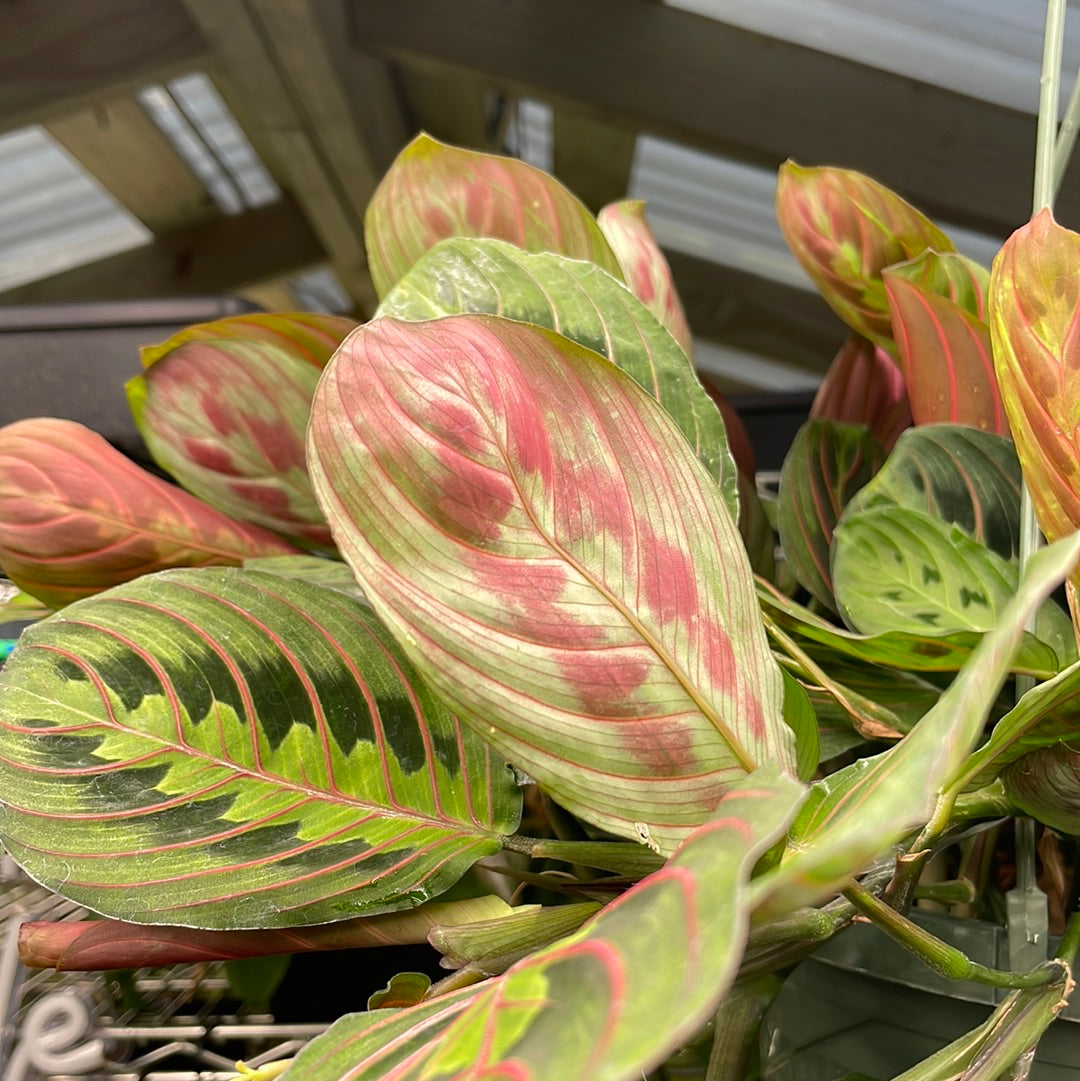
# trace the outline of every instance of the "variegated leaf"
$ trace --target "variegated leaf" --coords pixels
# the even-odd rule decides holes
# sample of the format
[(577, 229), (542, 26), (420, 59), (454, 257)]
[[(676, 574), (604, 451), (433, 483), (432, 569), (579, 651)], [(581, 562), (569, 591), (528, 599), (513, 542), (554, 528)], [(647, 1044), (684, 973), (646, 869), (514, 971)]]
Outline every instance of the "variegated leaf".
[(509, 771), (435, 699), (367, 606), (334, 591), (253, 571), (175, 571), (151, 576), (80, 603), (30, 629), (0, 674), (0, 832), (5, 848), (36, 880), (94, 910), (124, 920), (229, 929), (302, 925), (412, 907), (448, 888), (475, 860), (500, 849), (500, 835), (515, 828), (519, 800)]
[(903, 375), (894, 361), (884, 349), (858, 334), (851, 334), (834, 358), (814, 398), (809, 415), (810, 420), (828, 420), (866, 426), (874, 438), (886, 452), (890, 451), (903, 431), (911, 425), (912, 417)]
[(887, 268), (883, 274), (900, 363), (909, 392), (913, 421), (918, 425), (949, 422), (1008, 436), (1008, 428), (994, 370), (989, 327), (985, 320), (983, 299), (988, 282), (987, 271), (956, 253), (926, 252), (919, 258)]
[[(782, 594), (770, 584), (758, 581), (758, 594), (769, 620), (774, 620), (797, 638), (826, 647), (830, 651), (868, 663), (911, 672), (955, 672), (964, 666), (981, 637), (979, 632), (957, 631), (946, 634), (931, 634), (920, 631), (891, 631), (870, 635), (857, 634), (832, 624)], [(1011, 671), (1041, 680), (1051, 679), (1059, 669), (1059, 658), (1053, 648), (1030, 634), (1025, 634)]]
[(722, 799), (716, 817), (690, 835), (668, 865), (634, 887), (573, 934), (520, 962), (496, 980), (407, 1009), (349, 1015), (307, 1046), (287, 1072), (283, 1081), (475, 1081), (505, 1077), (520, 1081), (623, 1081), (643, 1075), (676, 1049), (708, 1019), (735, 977), (747, 936), (746, 884), (756, 860), (780, 836), (805, 793), (801, 784), (764, 769)]
[(1049, 595), (1074, 570), (1080, 557), (1079, 534), (1033, 554), (1017, 593), (1004, 608), (996, 625), (985, 635), (968, 662), (936, 704), (904, 739), (875, 758), (864, 758), (816, 783), (790, 831), (789, 848), (779, 868), (755, 882), (755, 903), (760, 917), (776, 916), (816, 902), (842, 886), (926, 822), (934, 812), (941, 794), (962, 774), (1005, 679), (1027, 623)]
[(502, 241), (490, 239), (453, 238), (443, 241), (426, 253), (383, 300), (377, 315), (416, 320), (468, 313), (487, 313), (547, 327), (609, 358), (658, 400), (674, 418), (689, 442), (721, 487), (732, 515), (737, 515), (738, 497), (734, 462), (728, 448), (724, 421), (714, 401), (699, 381), (685, 352), (649, 311), (627, 288), (594, 264), (551, 253), (529, 253)]
[(264, 529), (238, 522), (135, 465), (100, 436), (79, 424), (61, 419), (39, 418), (22, 421), (0, 428), (0, 564), (18, 586), (54, 609), (144, 574), (172, 567), (238, 564), (249, 556), (294, 553), (298, 550)]
[(884, 452), (865, 427), (828, 421), (809, 421), (799, 430), (783, 463), (777, 507), (778, 534), (789, 566), (797, 581), (819, 601), (831, 609), (836, 606), (830, 563), (834, 529), (847, 503), (859, 489), (869, 481), (884, 460)]
[(614, 252), (630, 290), (643, 302), (675, 339), (689, 357), (693, 357), (693, 344), (689, 326), (666, 258), (658, 245), (647, 220), (644, 201), (627, 199), (604, 206), (598, 214), (598, 223)]
[[(128, 397), (136, 422), (155, 461), (190, 491), (231, 516), (261, 525), (310, 547), (332, 548), (330, 533), (310, 487), (304, 455), (304, 441), (311, 399), (322, 368), (332, 351), (328, 340), (314, 362), (310, 348), (289, 342), (283, 333), (271, 335), (260, 325), (247, 334), (213, 340), (204, 333), (159, 348), (145, 373), (127, 383)], [(339, 320), (342, 338), (354, 325), (347, 320)]]
[(421, 133), (402, 150), (376, 190), (365, 215), (364, 229), (369, 265), (377, 294), (383, 298), (429, 247), (449, 236), (500, 238), (528, 251), (550, 251), (593, 262), (621, 279), (619, 264), (591, 212), (557, 180), (540, 170), (515, 159), (452, 147)]
[(1005, 604), (1015, 591), (1018, 569), (956, 527), (928, 514), (903, 507), (879, 506), (846, 516), (836, 529), (833, 562), (833, 576), (839, 610), (850, 627), (866, 635), (898, 630), (939, 634), (960, 630), (986, 631), (995, 625)]
[(263, 343), (303, 360), (321, 370), (327, 363), (342, 340), (357, 325), (355, 321), (339, 315), (306, 312), (272, 313), (256, 312), (193, 325), (178, 332), (162, 343), (141, 348), (140, 355), (143, 367), (148, 369), (175, 350), (189, 342), (204, 340), (233, 340)]
[(1019, 810), (1057, 831), (1070, 836), (1080, 835), (1080, 749), (1061, 743), (1034, 750), (1006, 766), (1000, 777), (1008, 797)]
[(928, 424), (905, 432), (881, 469), (851, 500), (846, 511), (849, 515), (878, 506), (899, 506), (919, 511), (961, 528), (967, 535), (1009, 560), (1017, 557), (1019, 544), (1021, 471), (1014, 444), (1006, 438), (957, 424)]
[(1080, 277), (1075, 272), (1080, 255), (1080, 235), (1056, 224), (1049, 210), (1043, 210), (1027, 225), (1013, 234), (996, 257), (991, 273), (988, 307), (995, 365), (1004, 405), (1036, 513), (1043, 532), (1052, 540), (1080, 529), (1080, 426), (1077, 422), (1077, 403), (1080, 399), (1080, 339), (1077, 335), (1077, 313), (1080, 308)]
[(940, 229), (898, 195), (867, 176), (851, 170), (830, 167), (804, 168), (790, 161), (780, 168), (776, 199), (778, 220), (787, 243), (826, 301), (852, 329), (889, 350), (895, 349), (882, 274), (885, 267), (919, 256), (928, 248), (941, 252), (954, 251), (954, 245)]
[(313, 479), (341, 549), (373, 604), (418, 667), (459, 715), (575, 813), (621, 836), (647, 840), (667, 852), (710, 813), (725, 788), (763, 761), (793, 766), (792, 736), (783, 722), (783, 681), (765, 640), (742, 541), (717, 489), (669, 416), (634, 381), (597, 354), (545, 329), (475, 314), (413, 325), (380, 318), (351, 336), (328, 369), (315, 400), (309, 445)]

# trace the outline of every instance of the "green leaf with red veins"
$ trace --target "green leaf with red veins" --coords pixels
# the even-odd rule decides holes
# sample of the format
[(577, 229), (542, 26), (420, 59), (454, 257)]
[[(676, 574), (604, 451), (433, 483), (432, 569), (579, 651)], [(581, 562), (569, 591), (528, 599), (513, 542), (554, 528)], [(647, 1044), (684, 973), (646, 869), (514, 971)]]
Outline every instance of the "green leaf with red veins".
[(603, 358), (548, 330), (475, 314), (415, 324), (378, 319), (352, 335), (328, 368), (315, 399), (309, 441), (312, 476), (340, 547), (366, 594), (419, 669), (461, 717), (576, 814), (620, 836), (646, 840), (665, 852), (708, 817), (723, 791), (759, 763), (774, 760), (794, 770), (793, 739), (783, 720), (784, 683), (764, 635), (745, 551), (720, 493), (668, 414), (630, 378)]
[(342, 340), (357, 324), (354, 320), (332, 314), (302, 313), (251, 313), (193, 325), (175, 334), (162, 343), (141, 348), (140, 355), (143, 367), (148, 369), (179, 347), (191, 341), (237, 339), (274, 346), (321, 369), (325, 366)]
[(928, 252), (918, 259), (887, 268), (883, 274), (901, 367), (910, 394), (912, 415), (916, 425), (949, 422), (1007, 436), (1008, 427), (995, 376), (989, 328), (983, 314), (983, 299), (989, 276), (983, 268), (959, 255)]
[(758, 917), (777, 917), (830, 895), (930, 820), (943, 793), (963, 774), (1024, 635), (1024, 627), (1047, 598), (1075, 568), (1080, 557), (1080, 533), (1033, 554), (1024, 578), (993, 629), (986, 633), (965, 666), (926, 716), (897, 744), (878, 756), (862, 759), (816, 783), (791, 828), (788, 848), (779, 867), (753, 883)]
[(521, 799), (510, 771), (433, 696), (367, 605), (308, 583), (231, 568), (164, 572), (88, 599), (30, 628), (0, 672), (0, 834), (5, 848), (36, 880), (99, 913), (123, 920), (222, 929), (301, 926), (414, 907), (449, 888), (476, 860), (496, 852), (517, 823)]
[(127, 385), (128, 395), (138, 426), (155, 461), (195, 495), (231, 516), (273, 530), (305, 546), (328, 549), (333, 545), (328, 527), (312, 491), (305, 462), (305, 435), (312, 396), (321, 371), (316, 364), (275, 344), (243, 338), (197, 339), (178, 345)]
[(689, 442), (722, 489), (731, 514), (737, 514), (738, 496), (735, 465), (727, 443), (724, 419), (712, 397), (701, 384), (686, 354), (647, 308), (626, 287), (596, 265), (551, 253), (528, 253), (502, 241), (490, 239), (453, 238), (439, 243), (422, 257), (382, 302), (376, 315), (415, 320), (470, 313), (488, 313), (545, 327), (605, 356), (632, 377), (672, 415)]
[(1060, 538), (1080, 528), (1080, 427), (1077, 423), (1077, 403), (1080, 399), (1080, 336), (1077, 312), (1080, 307), (1080, 276), (1075, 272), (1080, 258), (1080, 235), (1057, 225), (1049, 211), (1042, 211), (1028, 224), (1012, 235), (997, 256), (992, 267), (988, 305), (995, 365), (1004, 405), (1040, 527), (1049, 539)]
[(595, 263), (621, 280), (622, 275), (616, 258), (590, 210), (549, 174), (515, 159), (453, 147), (421, 134), (402, 150), (376, 190), (366, 212), (364, 227), (369, 266), (378, 297), (382, 298), (430, 247), (449, 236), (490, 237), (504, 240), (528, 251), (551, 251)]
[(1080, 750), (1061, 743), (1030, 752), (1008, 765), (1000, 775), (1008, 797), (1019, 810), (1053, 829), (1070, 836), (1080, 835)]
[(828, 370), (811, 406), (810, 419), (866, 425), (875, 439), (886, 452), (890, 451), (903, 431), (911, 425), (912, 417), (903, 375), (886, 351), (858, 334), (852, 334), (838, 352)]
[(689, 326), (667, 260), (655, 239), (647, 220), (644, 201), (628, 199), (607, 205), (599, 212), (598, 223), (614, 252), (629, 288), (649, 309), (680, 345), (690, 358), (693, 354), (693, 344)]
[(864, 426), (825, 421), (808, 421), (798, 432), (782, 466), (777, 506), (778, 533), (789, 565), (797, 581), (830, 610), (836, 607), (830, 563), (834, 529), (848, 500), (870, 480), (885, 458), (884, 452)]
[(930, 220), (887, 187), (856, 171), (831, 167), (802, 167), (789, 160), (779, 171), (776, 201), (779, 225), (790, 248), (829, 304), (852, 329), (889, 350), (895, 349), (882, 274), (885, 267), (919, 256), (928, 248), (940, 252), (954, 251), (954, 244)]
[(239, 564), (249, 557), (297, 553), (297, 549), (266, 530), (233, 520), (180, 489), (143, 470), (91, 430), (68, 420), (37, 418), (0, 427), (0, 564), (21, 589), (54, 608), (151, 572), (176, 567)]
[(715, 817), (691, 834), (666, 867), (649, 876), (595, 916), (577, 932), (528, 957), (495, 980), (403, 1010), (348, 1015), (307, 1046), (285, 1074), (284, 1081), (478, 1081), (497, 1077), (522, 1081), (618, 1081), (641, 1077), (689, 1039), (710, 1018), (734, 979), (746, 943), (748, 879), (757, 859), (779, 838), (806, 791), (798, 782), (764, 769), (723, 798)]
[(967, 535), (1011, 561), (1019, 555), (1021, 469), (1013, 443), (1005, 437), (954, 424), (921, 425), (904, 433), (882, 468), (849, 502), (846, 515), (879, 506), (903, 506), (959, 526)]

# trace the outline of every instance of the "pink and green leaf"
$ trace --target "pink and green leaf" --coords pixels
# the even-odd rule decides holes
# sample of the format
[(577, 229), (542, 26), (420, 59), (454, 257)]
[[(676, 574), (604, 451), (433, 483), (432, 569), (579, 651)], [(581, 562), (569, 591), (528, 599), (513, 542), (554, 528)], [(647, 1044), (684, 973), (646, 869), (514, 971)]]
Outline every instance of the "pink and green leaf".
[(257, 526), (238, 522), (135, 465), (96, 433), (71, 421), (37, 417), (0, 428), (0, 565), (18, 586), (53, 609), (150, 572), (176, 567), (239, 564), (251, 556), (296, 553), (295, 547)]
[(169, 572), (141, 579), (80, 603), (28, 630), (0, 674), (0, 830), (5, 849), (38, 881), (95, 911), (121, 920), (226, 929), (299, 926), (413, 907), (447, 889), (475, 860), (500, 850), (500, 838), (516, 826), (520, 799), (509, 771), (433, 697), (368, 606), (332, 590), (257, 572), (226, 569)]
[(298, 312), (294, 313), (253, 313), (192, 325), (159, 344), (144, 347), (139, 351), (143, 368), (149, 369), (172, 352), (189, 342), (205, 340), (234, 340), (259, 343), (270, 346), (303, 360), (321, 370), (329, 360), (340, 343), (357, 325), (356, 321), (342, 316), (320, 313)]
[(838, 352), (828, 370), (811, 406), (810, 419), (865, 425), (886, 453), (890, 451), (902, 431), (910, 426), (912, 419), (904, 377), (893, 360), (884, 349), (858, 334), (851, 334)]
[(304, 442), (311, 400), (322, 369), (305, 351), (250, 335), (213, 339), (201, 335), (180, 343), (157, 357), (144, 375), (131, 379), (126, 388), (137, 424), (155, 461), (195, 495), (228, 514), (282, 534), (306, 546), (332, 548), (329, 530), (312, 492), (306, 469)]
[(1080, 235), (1058, 225), (1046, 209), (1010, 237), (994, 261), (989, 287), (989, 318), (998, 384), (1040, 527), (1050, 540), (1065, 536), (1080, 528), (1080, 431), (1076, 406), (1080, 399), (1080, 278), (1075, 271), (1080, 259)]
[(890, 351), (894, 349), (892, 329), (882, 273), (886, 267), (917, 257), (928, 249), (946, 253), (955, 250), (951, 240), (925, 216), (892, 191), (867, 176), (851, 170), (829, 167), (802, 167), (790, 161), (780, 168), (776, 199), (778, 220), (787, 243), (826, 301), (853, 330)]
[(721, 494), (671, 418), (640, 386), (608, 361), (561, 336), (526, 324), (476, 315), (410, 324), (380, 318), (352, 336), (329, 367), (316, 397), (309, 442), (313, 478), (339, 545), (365, 593), (425, 677), (464, 720), (575, 813), (620, 836), (648, 841), (666, 852), (708, 817), (723, 791), (763, 761), (794, 767), (792, 737), (783, 720), (783, 680), (765, 639), (745, 551)]
[(614, 1081), (642, 1076), (685, 1042), (710, 1017), (734, 980), (746, 941), (748, 879), (757, 859), (779, 838), (806, 791), (798, 782), (764, 769), (727, 794), (713, 818), (690, 835), (666, 867), (651, 875), (595, 916), (577, 932), (528, 957), (495, 980), (400, 1011), (379, 1011), (345, 1017), (301, 1052), (285, 1076), (306, 1081), (478, 1081), (482, 1078), (513, 1078), (517, 1081)]
[(647, 220), (644, 201), (627, 199), (604, 206), (598, 214), (598, 223), (616, 256), (628, 287), (650, 310), (691, 358), (693, 354), (692, 335), (667, 260), (655, 239)]
[(735, 467), (727, 442), (724, 420), (711, 395), (703, 388), (686, 354), (647, 308), (626, 287), (594, 264), (551, 253), (528, 253), (502, 241), (490, 239), (453, 238), (439, 243), (424, 255), (385, 298), (377, 314), (410, 321), (470, 313), (488, 313), (549, 328), (607, 357), (635, 380), (667, 409), (718, 484), (733, 515), (737, 514), (738, 498)]
[(446, 237), (494, 237), (531, 252), (548, 251), (592, 262), (621, 279), (619, 264), (590, 210), (549, 174), (515, 159), (453, 147), (421, 134), (402, 150), (376, 190), (365, 215), (364, 229), (370, 270), (378, 296), (383, 298), (429, 248)]
[(937, 703), (900, 742), (878, 756), (863, 759), (815, 784), (791, 830), (788, 850), (779, 868), (754, 883), (755, 903), (760, 917), (775, 917), (828, 896), (930, 820), (942, 795), (965, 769), (1024, 636), (1024, 627), (1054, 590), (1074, 571), (1080, 556), (1080, 534), (1035, 553), (1015, 596), (1007, 603), (996, 625), (985, 635), (967, 663)]
[(830, 609), (835, 609), (831, 562), (834, 529), (848, 501), (869, 481), (885, 459), (884, 451), (865, 427), (829, 421), (808, 421), (797, 434), (782, 466), (777, 507), (778, 532), (789, 566), (797, 581), (815, 598)]
[(880, 471), (849, 501), (847, 515), (880, 506), (898, 506), (921, 512), (962, 529), (970, 537), (1009, 560), (1016, 558), (1019, 545), (1021, 472), (1014, 445), (1009, 439), (970, 427), (950, 424), (929, 424), (905, 431)]
[(25, 966), (60, 971), (92, 971), (240, 959), (317, 951), (368, 948), (424, 942), (435, 932), (467, 924), (494, 925), (516, 912), (500, 898), (489, 896), (448, 902), (432, 902), (408, 911), (288, 929), (202, 930), (186, 927), (145, 925), (108, 919), (51, 922), (35, 921), (21, 924), (18, 939), (19, 958)]
[(928, 251), (919, 258), (887, 268), (883, 274), (900, 365), (910, 394), (912, 416), (917, 425), (949, 422), (1007, 436), (1008, 426), (997, 385), (992, 354), (990, 331), (985, 319), (983, 300), (988, 282), (987, 271), (961, 256)]

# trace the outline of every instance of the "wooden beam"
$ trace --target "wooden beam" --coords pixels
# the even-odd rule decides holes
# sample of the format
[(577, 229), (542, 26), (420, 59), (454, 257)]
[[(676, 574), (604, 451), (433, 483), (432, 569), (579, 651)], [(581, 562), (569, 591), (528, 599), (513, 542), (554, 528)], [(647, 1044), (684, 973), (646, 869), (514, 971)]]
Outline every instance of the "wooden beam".
[(818, 294), (782, 284), (677, 252), (665, 251), (693, 335), (731, 348), (771, 358), (817, 374), (823, 374), (848, 333), (846, 328)]
[(74, 0), (5, 0), (0, 5), (0, 131), (44, 120), (83, 105), (128, 91), (143, 82), (201, 66), (207, 51), (202, 37), (179, 0)]
[[(562, 104), (575, 104), (623, 119), (629, 124), (773, 169), (789, 156), (808, 164), (827, 162), (867, 171), (935, 215), (1000, 236), (1027, 219), (1030, 207), (1034, 118), (874, 68), (745, 31), (699, 15), (645, 0), (480, 0), (450, 5), (441, 0), (350, 0), (356, 48), (385, 54), (420, 56), (467, 68), (514, 89)], [(1058, 205), (1062, 220), (1080, 219), (1080, 184), (1066, 184)]]
[(47, 123), (47, 131), (125, 208), (157, 235), (216, 217), (218, 210), (211, 195), (136, 100), (127, 96), (82, 109)]
[(432, 64), (420, 58), (402, 61), (395, 69), (411, 128), (410, 135), (421, 130), (443, 141), (478, 150), (497, 151), (498, 147), (489, 126), (487, 97), (492, 85), (486, 77), (442, 64)]
[(553, 111), (553, 173), (596, 213), (606, 204), (624, 198), (627, 194), (636, 141), (636, 133), (605, 118), (561, 106)]
[(351, 104), (335, 73), (335, 51), (326, 39), (326, 4), (321, 0), (183, 0), (213, 50), (234, 91), (244, 103), (240, 110), (248, 122), (262, 128), (255, 145), (269, 144), (271, 168), (279, 182), (294, 195), (321, 240), (338, 277), (363, 310), (372, 311), (376, 301), (367, 271), (362, 234), (363, 211), (381, 174), (379, 162), (356, 125)]
[(302, 270), (325, 260), (324, 251), (305, 218), (291, 199), (237, 216), (221, 218), (157, 238), (154, 243), (36, 282), (24, 284), (0, 295), (0, 304), (25, 304), (224, 294), (240, 291), (244, 285)]

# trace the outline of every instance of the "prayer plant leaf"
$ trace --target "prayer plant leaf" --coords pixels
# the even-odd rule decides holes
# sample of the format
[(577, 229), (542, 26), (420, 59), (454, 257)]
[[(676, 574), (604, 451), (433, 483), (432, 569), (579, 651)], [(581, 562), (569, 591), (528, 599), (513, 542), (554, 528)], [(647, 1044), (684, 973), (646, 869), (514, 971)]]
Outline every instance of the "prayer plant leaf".
[(693, 343), (686, 316), (667, 261), (647, 221), (645, 201), (628, 199), (604, 206), (598, 214), (598, 223), (614, 252), (629, 288), (671, 334), (690, 358), (693, 354)]
[(884, 349), (858, 334), (852, 333), (833, 360), (814, 398), (809, 415), (811, 420), (828, 420), (867, 426), (875, 439), (885, 451), (891, 450), (901, 432), (913, 423), (903, 376), (896, 364)]
[(669, 416), (639, 385), (604, 358), (548, 330), (474, 314), (415, 324), (378, 319), (352, 335), (329, 367), (315, 399), (309, 440), (312, 477), (339, 545), (368, 598), (419, 669), (454, 711), (575, 814), (620, 836), (646, 841), (666, 853), (709, 815), (724, 789), (762, 762), (775, 761), (794, 770), (794, 740), (783, 719), (783, 676), (768, 650), (743, 544), (719, 491)]
[(1080, 277), (1074, 272), (1080, 256), (1080, 235), (1056, 224), (1049, 210), (1044, 210), (1011, 236), (997, 256), (992, 267), (988, 305), (996, 371), (1006, 412), (1040, 526), (1050, 540), (1065, 536), (1080, 528), (1080, 488), (1077, 464), (1080, 459), (1080, 429), (1075, 418), (1080, 380), (1080, 339), (1077, 334), (1077, 313), (1080, 308)]
[[(956, 672), (965, 664), (982, 637), (979, 632), (963, 631), (940, 634), (889, 630), (878, 634), (862, 635), (834, 625), (784, 595), (772, 585), (758, 579), (758, 594), (767, 616), (799, 639), (822, 646), (830, 651), (868, 663), (911, 672)], [(1013, 673), (1030, 675), (1038, 680), (1050, 679), (1060, 670), (1059, 659), (1054, 649), (1031, 634), (1026, 634), (1013, 664)]]
[(1000, 776), (1008, 797), (1019, 810), (1057, 831), (1073, 837), (1080, 835), (1080, 749), (1060, 743), (1030, 752), (1007, 766)]
[(809, 421), (800, 428), (782, 466), (777, 507), (778, 534), (789, 566), (797, 581), (819, 601), (831, 609), (836, 606), (830, 563), (834, 529), (849, 499), (869, 481), (884, 460), (884, 452), (865, 427), (828, 421)]
[(249, 556), (295, 553), (298, 549), (264, 529), (236, 521), (136, 465), (90, 429), (66, 419), (35, 418), (0, 427), (0, 565), (18, 586), (53, 609), (147, 573), (173, 567), (239, 564)]
[(979, 265), (957, 254), (928, 251), (918, 258), (886, 268), (883, 275), (901, 368), (909, 391), (912, 416), (916, 425), (949, 422), (1008, 436), (1008, 425), (998, 390), (984, 305), (989, 274)]
[(964, 630), (987, 631), (995, 624), (1002, 608), (1015, 591), (1018, 568), (974, 540), (956, 526), (925, 513), (898, 506), (879, 506), (847, 515), (836, 529), (833, 563), (836, 598), (845, 621), (862, 634), (877, 634), (893, 630), (936, 633)]
[(7, 851), (38, 881), (93, 910), (121, 920), (226, 929), (304, 925), (413, 907), (448, 888), (475, 860), (500, 849), (500, 837), (516, 827), (519, 798), (510, 772), (437, 701), (367, 606), (331, 590), (273, 575), (229, 569), (169, 572), (144, 578), (72, 607), (30, 629), (0, 673), (0, 835)]
[(917, 257), (929, 248), (941, 252), (954, 251), (954, 245), (940, 229), (898, 195), (867, 176), (851, 170), (831, 167), (802, 167), (789, 160), (779, 171), (776, 200), (778, 221), (789, 247), (832, 308), (852, 329), (889, 350), (895, 349), (882, 271), (890, 265)]
[[(329, 530), (311, 490), (304, 456), (305, 434), (312, 396), (323, 366), (355, 323), (331, 316), (316, 330), (298, 316), (263, 316), (261, 322), (225, 320), (196, 327), (142, 354), (146, 372), (127, 383), (128, 399), (137, 424), (155, 461), (192, 493), (231, 516), (278, 532), (307, 547), (333, 548)], [(229, 332), (226, 337), (209, 337), (216, 329)]]
[(725, 423), (715, 402), (699, 381), (687, 355), (647, 308), (625, 286), (596, 265), (552, 253), (530, 253), (505, 242), (491, 239), (453, 238), (439, 243), (424, 255), (385, 298), (377, 314), (406, 320), (420, 320), (467, 313), (486, 313), (546, 327), (605, 356), (632, 377), (665, 407), (723, 490), (731, 515), (737, 515), (738, 501), (735, 466), (726, 440)]
[(300, 1052), (284, 1081), (478, 1081), (482, 1078), (513, 1078), (517, 1081), (623, 1081), (639, 1078), (692, 1036), (708, 1020), (736, 975), (748, 932), (747, 881), (755, 862), (780, 836), (805, 793), (803, 785), (765, 768), (723, 797), (715, 817), (690, 834), (668, 865), (637, 884), (574, 933), (523, 960), (495, 980), (400, 1011), (378, 1011), (345, 1017)]
[(1001, 436), (954, 424), (926, 424), (905, 432), (876, 476), (852, 498), (846, 511), (849, 515), (878, 506), (897, 506), (919, 511), (961, 528), (967, 535), (1009, 560), (1019, 555), (1021, 470), (1013, 442)]
[(815, 902), (842, 886), (931, 819), (941, 796), (963, 772), (1009, 670), (1012, 658), (1023, 639), (1025, 626), (1045, 600), (1075, 568), (1080, 557), (1080, 533), (1033, 554), (1023, 580), (994, 627), (983, 638), (965, 666), (928, 714), (897, 744), (875, 757), (862, 759), (816, 783), (790, 831), (788, 848), (780, 865), (755, 883), (755, 902), (760, 918), (775, 917)]
[(549, 251), (596, 263), (621, 280), (620, 266), (593, 215), (570, 191), (547, 173), (516, 159), (452, 147), (421, 133), (402, 150), (372, 196), (365, 215), (364, 230), (370, 270), (377, 294), (381, 299), (430, 247), (447, 236), (496, 237), (529, 251)]

